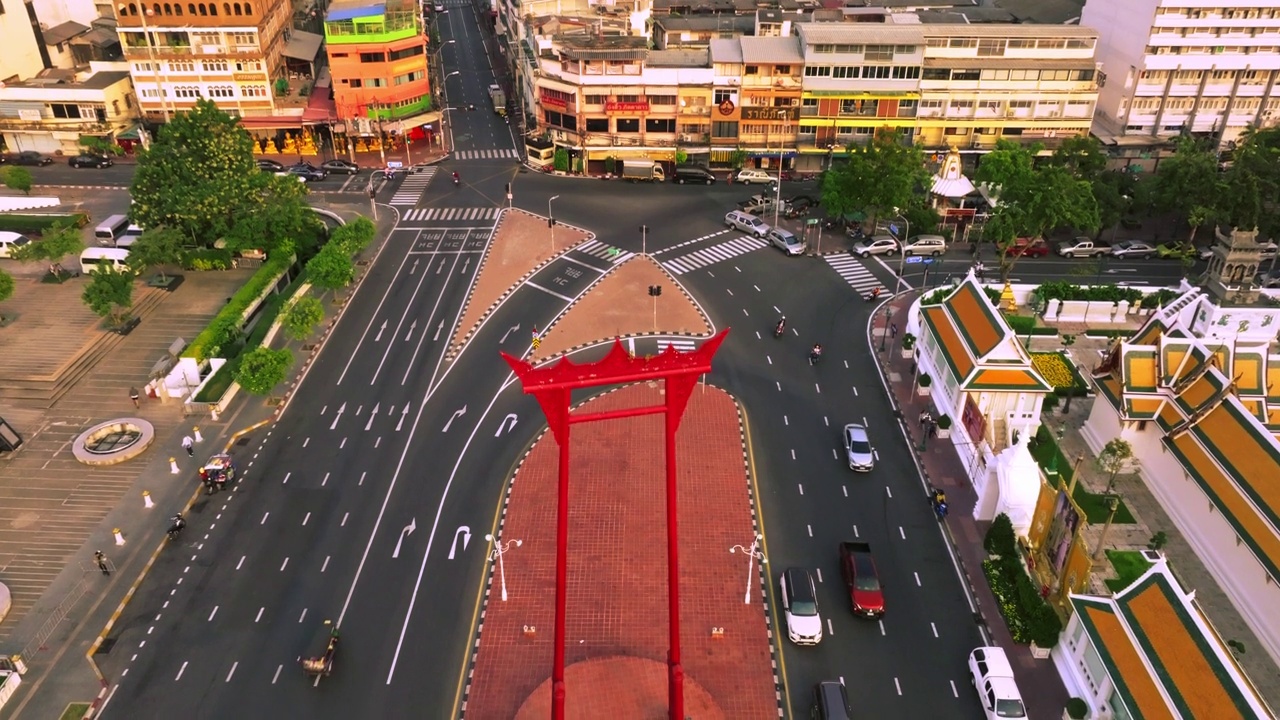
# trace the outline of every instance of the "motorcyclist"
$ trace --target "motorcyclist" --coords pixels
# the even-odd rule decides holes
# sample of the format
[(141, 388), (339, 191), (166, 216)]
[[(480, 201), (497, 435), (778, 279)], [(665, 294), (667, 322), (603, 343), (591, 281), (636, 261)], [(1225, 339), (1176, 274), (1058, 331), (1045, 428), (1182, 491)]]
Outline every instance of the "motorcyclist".
[(869, 294), (866, 296), (866, 300), (869, 302), (877, 300), (881, 292), (881, 288), (878, 286), (871, 290)]
[(456, 171), (452, 173), (452, 179), (454, 184), (457, 185), (460, 183), (460, 176)]
[(775, 326), (775, 330), (774, 331), (775, 337), (780, 336), (784, 333), (786, 325), (786, 319), (785, 315), (780, 317), (780, 318)]
[(172, 538), (174, 537), (184, 529), (186, 524), (184, 517), (181, 513), (176, 513), (171, 519), (171, 523), (168, 532)]
[(811, 364), (816, 363), (820, 359), (822, 352), (822, 346), (815, 343), (812, 348), (810, 354), (810, 360)]

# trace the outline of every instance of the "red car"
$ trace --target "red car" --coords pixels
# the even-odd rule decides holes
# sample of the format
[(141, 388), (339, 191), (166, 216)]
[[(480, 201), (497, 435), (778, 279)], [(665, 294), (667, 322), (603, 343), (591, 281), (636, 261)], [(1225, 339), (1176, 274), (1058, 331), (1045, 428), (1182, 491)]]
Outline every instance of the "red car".
[(1013, 257), (1044, 257), (1050, 254), (1051, 249), (1045, 240), (1042, 238), (1018, 237), (1010, 245), (1005, 248), (1004, 254)]
[(840, 554), (842, 574), (849, 589), (853, 613), (858, 616), (877, 619), (883, 616), (885, 612), (884, 598), (875, 563), (872, 557), (868, 543), (860, 542), (841, 542), (840, 547)]

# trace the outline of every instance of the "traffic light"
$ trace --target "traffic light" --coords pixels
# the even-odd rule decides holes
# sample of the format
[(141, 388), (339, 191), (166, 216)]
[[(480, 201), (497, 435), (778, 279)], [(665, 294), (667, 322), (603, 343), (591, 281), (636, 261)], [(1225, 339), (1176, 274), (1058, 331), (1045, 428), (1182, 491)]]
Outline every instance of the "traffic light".
[(662, 287), (659, 285), (648, 286), (648, 292), (649, 296), (657, 298), (661, 295)]

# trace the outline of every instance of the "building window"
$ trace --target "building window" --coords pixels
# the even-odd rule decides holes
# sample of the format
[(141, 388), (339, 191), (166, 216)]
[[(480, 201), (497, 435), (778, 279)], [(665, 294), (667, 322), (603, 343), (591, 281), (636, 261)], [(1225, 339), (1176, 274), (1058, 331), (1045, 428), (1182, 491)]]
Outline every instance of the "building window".
[(812, 52), (826, 54), (835, 52), (835, 44), (817, 44), (812, 46)]
[(423, 55), (425, 49), (420, 45), (413, 46), (393, 51), (389, 53), (389, 59), (392, 61)]
[(179, 86), (174, 89), (175, 98), (195, 98), (202, 97), (198, 87), (192, 86)]
[(267, 97), (267, 91), (266, 86), (258, 85), (247, 85), (245, 86), (241, 86), (241, 94), (245, 97)]
[(823, 66), (807, 65), (804, 69), (804, 77), (830, 77), (832, 72), (832, 66)]
[(65, 119), (77, 119), (81, 118), (79, 106), (74, 104), (56, 103), (51, 103), (49, 107), (54, 118)]
[(946, 68), (935, 68), (927, 67), (922, 69), (921, 79), (928, 81), (930, 80), (939, 81), (946, 81), (950, 79), (950, 70)]
[(776, 65), (773, 71), (773, 75), (791, 75), (791, 67), (788, 65)]
[(576, 119), (575, 115), (568, 113), (562, 113), (545, 109), (545, 121), (550, 125), (559, 127), (576, 132), (577, 128)]
[(361, 63), (382, 63), (386, 61), (385, 53), (377, 52), (362, 52), (359, 57)]
[(608, 95), (589, 94), (584, 96), (584, 102), (588, 105), (604, 105), (607, 101)]
[(676, 95), (649, 95), (648, 98), (649, 105), (668, 106), (672, 106), (676, 105)]
[(736, 92), (729, 89), (716, 89), (714, 92), (713, 101), (717, 106), (727, 101), (733, 103), (736, 99)]
[(979, 40), (977, 47), (977, 55), (981, 57), (1004, 56), (1006, 47), (1006, 41), (1002, 39), (984, 39)]
[(867, 45), (864, 52), (864, 60), (871, 62), (892, 62), (894, 54), (894, 46), (890, 45)]
[(639, 118), (617, 118), (615, 121), (616, 133), (625, 133), (629, 134), (638, 133), (640, 129)]
[(228, 72), (228, 63), (224, 61), (204, 61), (203, 65), (205, 72), (218, 73), (224, 73)]
[(211, 86), (209, 89), (209, 96), (212, 98), (230, 98), (234, 97), (234, 89), (230, 86)]
[(362, 80), (358, 78), (352, 79), (343, 79), (342, 82), (346, 83), (352, 88), (358, 88), (362, 87)]
[(607, 118), (586, 118), (586, 131), (593, 133), (609, 133), (609, 122)]
[(920, 79), (921, 68), (917, 66), (893, 66), (892, 71), (892, 75), (893, 79)]
[(256, 45), (256, 35), (252, 33), (236, 33), (231, 36), (232, 42), (237, 45)]
[(977, 47), (977, 40), (973, 38), (951, 38), (948, 42), (947, 47), (954, 49), (975, 48)]
[(833, 68), (833, 75), (835, 78), (842, 79), (859, 78), (861, 75), (861, 66), (838, 66)]
[(917, 114), (918, 100), (899, 100), (897, 111), (898, 117), (913, 117)]
[(861, 77), (865, 79), (888, 79), (891, 74), (891, 67), (882, 65), (866, 65), (862, 67)]
[(422, 80), (424, 77), (424, 71), (418, 70), (409, 73), (393, 77), (393, 85), (400, 85)]
[(673, 118), (648, 118), (645, 122), (645, 128), (646, 132), (655, 133), (674, 133), (676, 130), (676, 120)]
[(717, 121), (712, 124), (712, 134), (713, 138), (732, 139), (738, 137), (738, 123), (735, 121)]
[(237, 72), (260, 72), (262, 69), (262, 65), (260, 61), (236, 61), (235, 66)]
[(744, 69), (744, 75), (759, 75), (759, 67), (755, 65), (746, 65)]

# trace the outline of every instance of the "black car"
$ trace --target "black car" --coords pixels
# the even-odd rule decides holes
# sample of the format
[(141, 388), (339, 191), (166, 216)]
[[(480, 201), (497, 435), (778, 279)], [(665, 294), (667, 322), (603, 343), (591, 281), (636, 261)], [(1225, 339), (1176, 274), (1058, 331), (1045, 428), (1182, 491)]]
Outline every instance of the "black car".
[(52, 164), (54, 162), (52, 158), (43, 155), (35, 151), (21, 151), (10, 156), (9, 161), (17, 165), (22, 165), (43, 166)]
[(306, 161), (300, 161), (291, 165), (286, 168), (289, 171), (293, 171), (296, 169), (302, 170), (303, 169), (314, 172), (320, 172), (320, 168), (313, 165)]
[(356, 163), (341, 159), (332, 159), (321, 164), (321, 169), (328, 172), (354, 175), (358, 173), (360, 169)]
[(104, 168), (112, 166), (115, 163), (109, 158), (104, 156), (92, 154), (82, 154), (69, 158), (68, 165), (74, 168)]
[(287, 170), (288, 173), (302, 178), (308, 182), (323, 180), (327, 177), (328, 173), (324, 171), (305, 164), (290, 166)]
[(283, 165), (276, 161), (264, 158), (256, 160), (257, 167), (261, 170), (271, 172), (283, 172), (285, 169)]

